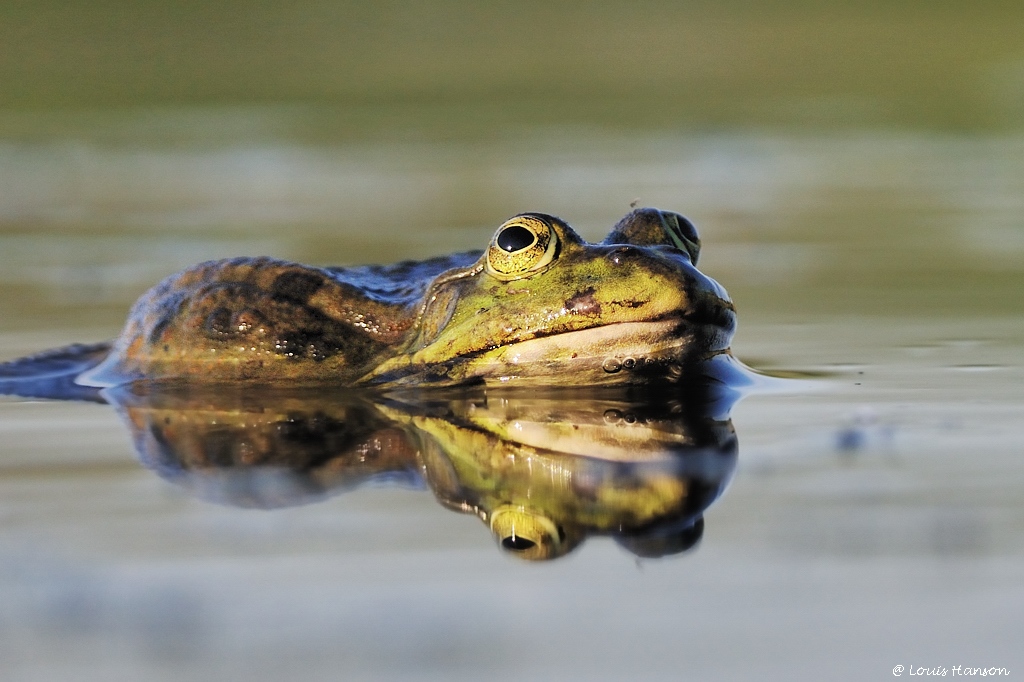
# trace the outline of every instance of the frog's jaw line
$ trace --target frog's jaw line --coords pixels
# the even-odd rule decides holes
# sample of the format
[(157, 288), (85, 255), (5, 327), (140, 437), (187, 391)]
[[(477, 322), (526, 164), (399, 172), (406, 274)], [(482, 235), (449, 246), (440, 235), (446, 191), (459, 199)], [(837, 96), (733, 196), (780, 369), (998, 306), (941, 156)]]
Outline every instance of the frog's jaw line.
[(646, 384), (658, 381), (668, 383), (682, 379), (684, 360), (693, 356), (696, 335), (680, 319), (673, 318), (658, 321), (617, 323), (527, 340), (503, 346), (449, 363), (421, 363), (413, 356), (408, 364), (381, 368), (359, 381), (380, 386), (453, 385), (483, 382), (488, 385), (539, 386), (585, 386)]
[(567, 377), (571, 377), (570, 382), (582, 385), (633, 383), (639, 378), (637, 371), (660, 366), (666, 369), (673, 361), (686, 356), (693, 341), (691, 334), (678, 334), (679, 320), (667, 320), (659, 322), (639, 322), (619, 323), (523, 341), (498, 348), (468, 362), (471, 373), (482, 375), (487, 384), (510, 384), (565, 385)]

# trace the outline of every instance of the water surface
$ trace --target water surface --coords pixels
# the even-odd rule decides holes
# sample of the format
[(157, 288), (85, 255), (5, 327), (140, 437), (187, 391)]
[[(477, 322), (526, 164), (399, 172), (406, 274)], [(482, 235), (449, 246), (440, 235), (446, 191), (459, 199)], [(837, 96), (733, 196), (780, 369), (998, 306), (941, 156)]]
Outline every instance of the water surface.
[(741, 445), (732, 487), (706, 512), (704, 536), (694, 550), (662, 559), (641, 559), (606, 537), (594, 537), (563, 558), (538, 568), (503, 555), (479, 520), (446, 511), (422, 485), (366, 487), (270, 511), (219, 504), (161, 478), (141, 464), (115, 412), (108, 406), (4, 399), (0, 404), (4, 611), (0, 649), (12, 679), (217, 676), (227, 679), (273, 679), (300, 671), (308, 677), (439, 678), (520, 678), (526, 665), (553, 678), (708, 677), (817, 676), (823, 669), (851, 679), (889, 675), (896, 664), (1015, 666), (1022, 599), (1021, 349), (1024, 332), (1014, 291), (1022, 275), (1017, 223), (1024, 181), (1019, 138), (867, 134), (802, 137), (748, 134), (603, 140), (529, 137), (513, 145), (320, 147), (283, 144), (212, 149), (110, 148), (66, 142), (21, 146), (0, 172), (20, 191), (5, 196), (3, 245), (5, 358), (70, 341), (112, 337), (133, 297), (165, 274), (202, 258), (257, 252), (319, 263), (378, 261), (481, 246), (505, 215), (532, 207), (558, 213), (595, 240), (637, 198), (694, 217), (705, 238), (702, 268), (730, 289), (740, 313), (737, 356), (770, 371), (822, 377), (742, 400), (731, 415)]

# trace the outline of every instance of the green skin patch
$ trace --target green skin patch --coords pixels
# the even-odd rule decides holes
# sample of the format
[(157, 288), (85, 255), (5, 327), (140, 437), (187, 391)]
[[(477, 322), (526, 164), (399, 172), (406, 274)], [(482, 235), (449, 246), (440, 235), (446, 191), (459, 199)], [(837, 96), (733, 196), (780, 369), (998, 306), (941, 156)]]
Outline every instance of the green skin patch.
[(501, 225), (486, 250), (388, 266), (318, 268), (264, 258), (216, 261), (197, 265), (160, 283), (138, 300), (105, 359), (77, 379), (81, 385), (112, 386), (143, 380), (186, 383), (249, 382), (361, 386), (456, 385), (474, 383), (559, 386), (574, 385), (671, 383), (683, 380), (687, 363), (728, 351), (736, 316), (725, 290), (694, 267), (700, 247), (695, 228), (679, 214), (639, 208), (622, 219), (601, 244), (586, 243), (562, 220), (541, 214), (521, 214)]

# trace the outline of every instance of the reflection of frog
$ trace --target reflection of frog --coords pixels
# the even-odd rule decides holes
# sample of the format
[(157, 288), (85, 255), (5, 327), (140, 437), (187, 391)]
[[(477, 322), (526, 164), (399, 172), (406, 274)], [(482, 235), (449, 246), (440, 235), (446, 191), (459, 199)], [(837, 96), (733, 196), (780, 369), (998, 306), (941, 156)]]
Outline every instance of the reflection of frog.
[(402, 481), (421, 486), (416, 447), (405, 429), (381, 415), (372, 402), (354, 393), (231, 390), (219, 386), (217, 391), (134, 391), (126, 388), (108, 389), (101, 395), (118, 409), (132, 436), (136, 452), (144, 465), (203, 499), (241, 507), (273, 508), (315, 502), (371, 480)]
[(486, 395), (450, 402), (423, 413), (407, 407), (404, 415), (383, 407), (396, 420), (409, 419), (418, 437), (425, 474), (438, 499), (450, 508), (476, 515), (489, 526), (501, 549), (525, 559), (553, 559), (571, 551), (590, 534), (611, 535), (634, 554), (651, 557), (677, 553), (691, 547), (703, 533), (703, 511), (721, 494), (736, 465), (736, 441), (730, 420), (714, 419), (707, 411), (709, 404), (689, 396), (646, 395), (641, 399), (601, 394), (585, 397), (523, 396), (497, 399)]
[(317, 268), (262, 258), (243, 258), (205, 263), (168, 278), (145, 294), (133, 307), (126, 326), (103, 361), (77, 378), (79, 385), (112, 386), (139, 380), (198, 382), (332, 383), (338, 385), (406, 386), (512, 382), (521, 385), (677, 383), (689, 363), (727, 351), (736, 318), (725, 290), (694, 267), (700, 249), (696, 231), (682, 215), (642, 208), (626, 216), (600, 245), (585, 242), (559, 218), (531, 213), (515, 216), (498, 229), (487, 250), (388, 266)]
[[(551, 559), (568, 553), (590, 534), (608, 535), (639, 556), (661, 556), (687, 550), (702, 535), (704, 510), (720, 495), (736, 463), (736, 440), (727, 414), (729, 399), (719, 404), (705, 391), (631, 394), (603, 389), (584, 394), (518, 393), (480, 389), (384, 396), (314, 390), (221, 389), (214, 392), (169, 387), (140, 392), (140, 385), (104, 391), (130, 427), (140, 459), (162, 476), (206, 499), (239, 506), (277, 507), (312, 502), (368, 481), (427, 483), (443, 506), (477, 516), (489, 527), (502, 550), (526, 559)], [(713, 393), (720, 390), (709, 381), (704, 386)]]

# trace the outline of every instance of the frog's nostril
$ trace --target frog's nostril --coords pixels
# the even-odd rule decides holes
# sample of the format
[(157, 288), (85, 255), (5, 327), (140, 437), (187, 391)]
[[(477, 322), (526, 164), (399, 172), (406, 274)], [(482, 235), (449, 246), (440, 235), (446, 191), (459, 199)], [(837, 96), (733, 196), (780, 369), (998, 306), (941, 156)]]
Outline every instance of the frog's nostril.
[(633, 247), (626, 245), (618, 246), (608, 252), (607, 257), (613, 264), (618, 264), (630, 256), (635, 250)]

